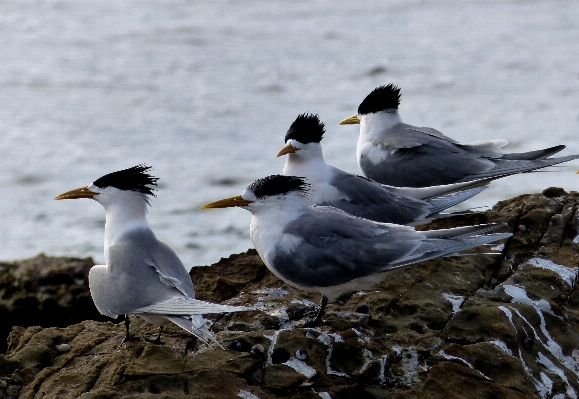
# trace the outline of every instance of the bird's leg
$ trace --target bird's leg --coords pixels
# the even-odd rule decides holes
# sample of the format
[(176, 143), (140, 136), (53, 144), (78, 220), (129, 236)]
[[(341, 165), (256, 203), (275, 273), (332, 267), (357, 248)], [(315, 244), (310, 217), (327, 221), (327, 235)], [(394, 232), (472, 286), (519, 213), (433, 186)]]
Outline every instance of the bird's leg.
[(303, 328), (311, 328), (319, 326), (322, 322), (322, 318), (324, 314), (328, 301), (328, 297), (322, 294), (322, 298), (320, 304), (319, 309), (314, 319), (307, 322), (303, 325)]
[(129, 333), (129, 326), (130, 324), (129, 317), (126, 313), (124, 316), (124, 322), (126, 331), (126, 335), (125, 336), (119, 345), (119, 348), (126, 342), (130, 341), (132, 338)]
[(164, 327), (165, 326), (161, 325), (159, 331), (159, 332), (156, 338), (154, 339), (146, 338), (146, 340), (154, 344), (158, 345), (162, 343), (160, 338)]

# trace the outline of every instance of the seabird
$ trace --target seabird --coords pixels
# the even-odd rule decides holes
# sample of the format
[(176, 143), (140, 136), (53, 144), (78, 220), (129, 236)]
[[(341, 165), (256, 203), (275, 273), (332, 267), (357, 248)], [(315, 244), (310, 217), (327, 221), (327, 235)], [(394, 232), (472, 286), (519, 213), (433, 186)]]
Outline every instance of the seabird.
[(285, 135), (285, 146), (278, 152), (277, 157), (287, 155), (282, 174), (286, 176), (297, 176), (304, 177), (310, 186), (306, 196), (310, 204), (332, 206), (352, 215), (375, 221), (387, 223), (406, 224), (427, 218), (439, 216), (438, 213), (468, 199), (485, 190), (492, 179), (486, 179), (463, 183), (425, 188), (400, 188), (383, 185), (369, 179), (351, 174), (329, 165), (324, 161), (321, 143), (326, 127), (320, 120), (318, 115), (305, 113), (298, 116)]
[(320, 323), (328, 300), (334, 299), (343, 293), (368, 289), (386, 276), (384, 272), (404, 267), (427, 260), (452, 254), (509, 237), (511, 233), (480, 234), (499, 228), (503, 224), (490, 224), (429, 231), (416, 231), (413, 227), (386, 223), (380, 223), (353, 216), (333, 207), (323, 206), (308, 206), (302, 197), (307, 191), (308, 185), (303, 178), (291, 176), (273, 175), (252, 182), (240, 195), (212, 202), (205, 205), (200, 209), (238, 207), (248, 210), (253, 214), (250, 226), (250, 237), (261, 258), (270, 271), (289, 285), (299, 289), (322, 294), (322, 302), (316, 318), (305, 326), (314, 326)]
[(564, 145), (523, 153), (507, 153), (501, 148), (509, 142), (502, 139), (462, 144), (429, 127), (417, 127), (403, 123), (398, 113), (400, 101), (400, 88), (392, 84), (375, 88), (362, 102), (358, 108), (358, 113), (341, 121), (340, 124), (360, 124), (360, 131), (356, 151), (358, 163), (365, 176), (384, 184), (402, 187), (424, 187), (527, 172), (579, 158), (579, 154), (554, 158), (548, 157), (565, 149)]
[(89, 198), (101, 203), (106, 212), (104, 248), (106, 265), (96, 265), (91, 268), (89, 274), (89, 286), (91, 295), (96, 307), (101, 314), (115, 319), (120, 315), (125, 315), (126, 334), (121, 344), (131, 338), (129, 334), (129, 315), (135, 314), (150, 323), (160, 326), (159, 334), (154, 342), (159, 344), (163, 326), (171, 322), (191, 333), (206, 343), (215, 342), (221, 347), (209, 329), (210, 324), (199, 315), (204, 314), (252, 310), (254, 308), (214, 304), (195, 299), (195, 293), (191, 278), (176, 253), (168, 246), (157, 239), (150, 226), (146, 217), (149, 196), (154, 196), (153, 189), (158, 179), (147, 173), (150, 167), (145, 165), (136, 166), (104, 175), (89, 185), (65, 192), (57, 196), (55, 200)]

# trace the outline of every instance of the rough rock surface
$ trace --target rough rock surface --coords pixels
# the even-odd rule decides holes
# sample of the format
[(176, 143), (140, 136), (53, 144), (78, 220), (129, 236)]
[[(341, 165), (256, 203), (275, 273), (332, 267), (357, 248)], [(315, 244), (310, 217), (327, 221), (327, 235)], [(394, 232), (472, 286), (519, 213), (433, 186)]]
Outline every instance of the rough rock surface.
[[(64, 285), (74, 291), (86, 285), (75, 277), (56, 290), (57, 283), (24, 285), (29, 280), (3, 276), (19, 274), (18, 268), (38, 262), (38, 258), (17, 264), (0, 264), (0, 288), (3, 317), (13, 312), (17, 295), (31, 295), (38, 300), (29, 310), (46, 326), (54, 318), (56, 327), (13, 327), (9, 337), (7, 353), (0, 356), (0, 398), (236, 398), (532, 398), (577, 398), (579, 394), (579, 292), (576, 288), (579, 271), (579, 246), (578, 223), (579, 193), (552, 188), (540, 194), (526, 195), (498, 203), (492, 210), (437, 220), (421, 228), (428, 229), (504, 220), (515, 235), (491, 254), (488, 247), (472, 251), (478, 255), (441, 258), (392, 272), (383, 282), (367, 291), (346, 295), (329, 305), (323, 326), (316, 329), (299, 328), (306, 314), (313, 310), (320, 297), (292, 289), (269, 273), (254, 250), (224, 259), (209, 268), (194, 268), (191, 273), (199, 298), (233, 304), (259, 304), (259, 311), (212, 316), (213, 328), (226, 350), (208, 348), (175, 326), (168, 327), (159, 346), (142, 339), (156, 334), (156, 327), (134, 318), (130, 329), (141, 338), (118, 347), (124, 333), (124, 325), (88, 320), (62, 328), (60, 311), (93, 319), (95, 310), (91, 303), (61, 299), (71, 295)], [(69, 274), (66, 261), (41, 257), (42, 263), (56, 262)], [(60, 303), (46, 315), (42, 303)], [(86, 298), (86, 293), (76, 292), (77, 298)], [(31, 268), (29, 277), (41, 273)]]

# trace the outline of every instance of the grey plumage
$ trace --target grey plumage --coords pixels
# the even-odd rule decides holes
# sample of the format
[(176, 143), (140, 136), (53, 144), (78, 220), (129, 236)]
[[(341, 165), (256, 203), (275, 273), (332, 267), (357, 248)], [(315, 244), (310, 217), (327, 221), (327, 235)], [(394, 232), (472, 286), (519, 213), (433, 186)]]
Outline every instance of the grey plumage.
[[(288, 187), (284, 190), (278, 189), (274, 195), (257, 197), (251, 189), (252, 183), (241, 195), (213, 202), (202, 208), (219, 208), (239, 206), (251, 211), (253, 215), (249, 233), (257, 250), (267, 267), (277, 276), (294, 287), (308, 291), (317, 292), (330, 299), (335, 298), (343, 293), (368, 288), (384, 278), (384, 273), (395, 268), (405, 267), (426, 260), (453, 254), (474, 247), (510, 237), (511, 233), (483, 234), (489, 231), (502, 227), (502, 223), (423, 232), (408, 226), (377, 222), (356, 217), (336, 208), (325, 206), (307, 206), (303, 200), (304, 193)], [(256, 181), (263, 185), (275, 181), (277, 188), (283, 187), (284, 178), (292, 182), (299, 178), (291, 176), (270, 176)]]
[(466, 200), (486, 189), (492, 179), (432, 188), (428, 190), (398, 188), (382, 185), (369, 179), (348, 173), (325, 163), (321, 143), (326, 128), (317, 115), (311, 114), (301, 114), (295, 120), (286, 134), (286, 145), (277, 155), (287, 155), (282, 175), (304, 177), (310, 186), (307, 197), (311, 204), (333, 206), (355, 216), (386, 223), (406, 224), (437, 216), (443, 210)]
[(507, 153), (501, 148), (509, 142), (505, 140), (482, 141), (469, 144), (462, 144), (429, 127), (418, 127), (403, 123), (398, 114), (398, 106), (400, 98), (400, 89), (392, 84), (376, 88), (364, 100), (358, 110), (358, 114), (344, 120), (340, 124), (361, 124), (357, 150), (358, 163), (365, 176), (384, 184), (409, 187), (423, 187), (504, 176), (512, 174), (529, 172), (579, 158), (579, 154), (553, 158), (548, 157), (563, 150), (566, 146), (560, 145), (545, 149), (520, 153)]
[(142, 164), (135, 167), (107, 174), (88, 186), (66, 192), (54, 199), (91, 198), (102, 204), (106, 212), (105, 235), (105, 253), (106, 265), (94, 265), (89, 272), (89, 286), (92, 298), (99, 312), (112, 318), (125, 315), (126, 335), (122, 342), (130, 339), (128, 315), (135, 314), (149, 322), (161, 326), (159, 334), (154, 342), (159, 342), (163, 326), (171, 322), (191, 333), (207, 343), (211, 341), (219, 345), (200, 314), (245, 311), (253, 308), (208, 303), (195, 299), (195, 293), (191, 279), (186, 269), (174, 251), (156, 238), (146, 218), (148, 202), (148, 196), (152, 196), (157, 179), (146, 173), (151, 168)]
[(411, 265), (423, 261), (451, 254), (509, 237), (511, 233), (498, 233), (479, 236), (478, 235), (502, 226), (498, 224), (477, 226), (471, 226), (467, 228), (425, 232), (419, 232), (410, 227), (391, 224), (381, 224), (354, 217), (330, 207), (314, 207), (284, 227), (284, 234), (298, 237), (302, 240), (291, 252), (277, 251), (271, 263), (278, 273), (299, 287), (330, 287), (348, 283), (353, 280), (394, 269)]

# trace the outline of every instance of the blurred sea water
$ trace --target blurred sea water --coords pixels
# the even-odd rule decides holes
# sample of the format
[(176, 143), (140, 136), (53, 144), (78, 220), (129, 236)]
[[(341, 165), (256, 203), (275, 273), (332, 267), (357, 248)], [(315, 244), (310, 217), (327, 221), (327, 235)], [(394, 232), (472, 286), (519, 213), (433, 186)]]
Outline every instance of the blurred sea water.
[[(53, 201), (54, 195), (90, 183), (104, 174), (141, 163), (152, 165), (161, 182), (148, 216), (157, 236), (175, 249), (187, 266), (208, 264), (252, 246), (248, 235), (250, 213), (240, 209), (198, 210), (203, 203), (238, 194), (254, 179), (281, 172), (284, 160), (275, 158), (288, 127), (300, 112), (317, 112), (328, 127), (323, 143), (326, 162), (353, 173), (360, 173), (355, 157), (358, 126), (338, 126), (339, 121), (355, 112), (360, 101), (376, 86), (392, 82), (402, 87), (401, 116), (406, 123), (437, 128), (460, 142), (499, 138), (509, 139), (508, 151), (525, 151), (566, 143), (563, 155), (579, 153), (579, 21), (579, 1), (388, 1), (338, 2), (327, 0), (301, 1), (118, 1), (27, 0), (0, 3), (2, 31), (0, 37), (0, 260), (10, 260), (38, 254), (88, 256), (103, 264), (104, 211), (93, 200)], [(548, 171), (495, 181), (489, 190), (463, 205), (467, 207), (488, 206), (517, 194), (540, 191), (552, 185), (575, 191), (579, 188), (578, 161)]]

